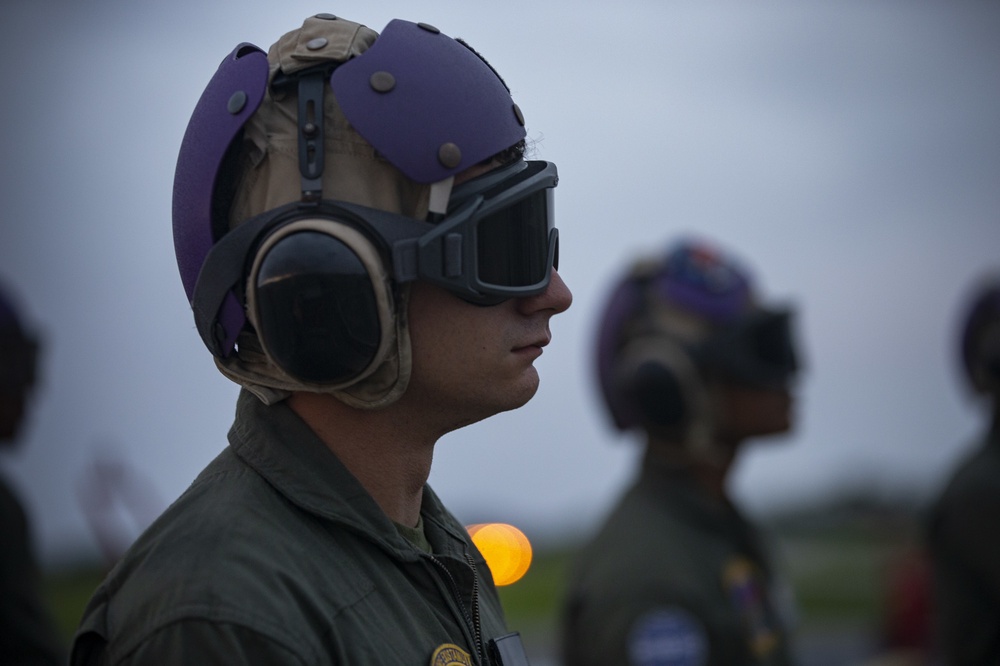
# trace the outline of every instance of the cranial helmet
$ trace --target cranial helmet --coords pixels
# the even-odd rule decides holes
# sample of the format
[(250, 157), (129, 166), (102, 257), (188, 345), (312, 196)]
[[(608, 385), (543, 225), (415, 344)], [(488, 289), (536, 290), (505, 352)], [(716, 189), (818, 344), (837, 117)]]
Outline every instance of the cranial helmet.
[(995, 275), (983, 279), (973, 293), (962, 321), (960, 340), (960, 349), (962, 366), (971, 385), (976, 392), (999, 394), (1000, 390), (1000, 276)]
[[(272, 403), (297, 390), (333, 393), (349, 404), (367, 409), (391, 403), (405, 391), (410, 373), (410, 346), (405, 314), (409, 282), (427, 279), (478, 305), (542, 292), (549, 282), (557, 245), (550, 198), (558, 179), (553, 163), (493, 160), (525, 140), (524, 120), (502, 79), (479, 54), (431, 26), (393, 19), (380, 35), (362, 25), (322, 13), (306, 20), (300, 29), (287, 33), (265, 54), (252, 44), (240, 44), (224, 59), (195, 108), (180, 149), (174, 182), (173, 227), (178, 266), (201, 338), (224, 374)], [(455, 175), (492, 160), (500, 166), (453, 188)]]
[(752, 386), (785, 388), (798, 369), (790, 328), (792, 313), (787, 309), (766, 309), (756, 302), (750, 275), (740, 264), (706, 244), (685, 239), (672, 246), (662, 257), (637, 261), (613, 288), (600, 321), (596, 352), (598, 382), (615, 426), (622, 431), (638, 427), (651, 432), (681, 432), (688, 438), (703, 435), (713, 427), (712, 407), (706, 384), (712, 378)]

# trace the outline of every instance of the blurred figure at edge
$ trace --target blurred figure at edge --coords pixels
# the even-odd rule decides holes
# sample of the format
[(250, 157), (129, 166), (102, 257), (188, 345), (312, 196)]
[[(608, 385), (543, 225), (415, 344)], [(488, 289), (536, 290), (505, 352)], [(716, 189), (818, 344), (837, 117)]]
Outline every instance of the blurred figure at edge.
[(960, 349), (963, 371), (974, 393), (987, 404), (989, 419), (981, 443), (959, 465), (931, 510), (928, 537), (932, 568), (936, 638), (943, 662), (953, 666), (1000, 664), (1000, 275), (985, 280), (974, 292), (962, 323)]
[[(62, 663), (63, 658), (55, 626), (41, 594), (41, 576), (32, 545), (29, 519), (14, 491), (0, 478), (0, 530), (2, 541), (0, 548), (0, 663), (21, 665)], [(11, 299), (0, 291), (0, 447), (6, 450), (14, 448), (25, 417), (29, 395), (35, 383), (38, 341), (24, 326)]]

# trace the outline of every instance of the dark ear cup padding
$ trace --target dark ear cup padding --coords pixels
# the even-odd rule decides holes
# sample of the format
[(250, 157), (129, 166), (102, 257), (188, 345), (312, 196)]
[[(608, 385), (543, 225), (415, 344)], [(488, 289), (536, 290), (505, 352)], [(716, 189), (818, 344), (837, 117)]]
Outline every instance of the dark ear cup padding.
[(976, 363), (977, 368), (974, 373), (985, 390), (996, 391), (1000, 388), (1000, 343), (1000, 330), (996, 330), (984, 343), (981, 357)]
[(262, 344), (274, 362), (289, 375), (309, 382), (336, 383), (354, 378), (371, 364), (378, 350), (382, 332), (372, 278), (355, 252), (339, 239), (317, 231), (301, 231), (290, 235), (276, 243), (261, 261), (256, 280), (258, 331)]
[(1000, 384), (1000, 357), (994, 357), (996, 358), (987, 359), (984, 365), (987, 376), (996, 384)]
[(646, 360), (638, 365), (627, 389), (642, 418), (651, 426), (667, 427), (681, 425), (688, 417), (689, 407), (686, 402), (682, 385), (674, 371), (662, 363), (655, 360)]

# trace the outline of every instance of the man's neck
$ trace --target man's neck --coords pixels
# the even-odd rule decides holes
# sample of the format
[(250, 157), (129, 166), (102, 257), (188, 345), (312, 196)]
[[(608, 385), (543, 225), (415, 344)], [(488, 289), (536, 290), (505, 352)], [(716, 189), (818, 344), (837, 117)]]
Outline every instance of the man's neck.
[(684, 445), (676, 442), (667, 442), (650, 438), (647, 448), (647, 457), (678, 469), (682, 469), (690, 478), (710, 496), (720, 501), (729, 502), (727, 481), (739, 443), (713, 442), (711, 449), (695, 454)]
[(438, 435), (426, 432), (401, 409), (392, 406), (377, 410), (362, 410), (347, 406), (332, 395), (298, 392), (289, 397), (289, 406), (314, 432), (356, 478), (388, 517), (399, 524), (413, 528), (419, 520), (423, 489), (430, 472), (434, 446)]

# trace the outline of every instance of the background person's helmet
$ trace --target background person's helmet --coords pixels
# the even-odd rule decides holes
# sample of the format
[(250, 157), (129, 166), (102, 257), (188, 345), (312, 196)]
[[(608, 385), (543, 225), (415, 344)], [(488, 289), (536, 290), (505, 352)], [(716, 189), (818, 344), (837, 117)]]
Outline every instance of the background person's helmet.
[(0, 288), (0, 393), (23, 392), (35, 383), (38, 347), (38, 340), (26, 327), (12, 297)]
[[(175, 176), (173, 214), (175, 247), (179, 269), (200, 335), (224, 374), (272, 403), (297, 390), (328, 392), (357, 407), (375, 407), (393, 402), (405, 390), (410, 374), (409, 338), (404, 315), (408, 291), (397, 276), (416, 277), (415, 263), (440, 245), (449, 245), (448, 266), (475, 249), (456, 233), (428, 249), (401, 242), (426, 232), (428, 212), (447, 213), (453, 176), (524, 141), (524, 121), (504, 82), (479, 54), (431, 26), (393, 19), (380, 35), (362, 25), (321, 13), (280, 38), (266, 54), (251, 44), (240, 44), (222, 63), (196, 106), (182, 144)], [(473, 292), (482, 282), (443, 274), (442, 282)], [(547, 180), (539, 175), (529, 185), (539, 190), (555, 186), (554, 165)], [(546, 232), (544, 226), (534, 234), (550, 246)]]
[(961, 321), (960, 340), (959, 344), (962, 366), (965, 376), (974, 390), (980, 393), (1000, 394), (1000, 275), (993, 275), (983, 279), (972, 291)]
[(0, 442), (13, 440), (23, 419), (27, 395), (36, 381), (37, 361), (39, 344), (35, 335), (28, 330), (18, 308), (10, 294), (0, 288)]
[(598, 383), (614, 424), (620, 431), (636, 428), (687, 438), (710, 433), (715, 419), (706, 383), (714, 378), (750, 386), (786, 388), (799, 368), (791, 335), (792, 312), (788, 309), (768, 309), (757, 302), (750, 275), (742, 265), (707, 244), (682, 239), (659, 258), (637, 261), (613, 287), (600, 321), (596, 352)]

